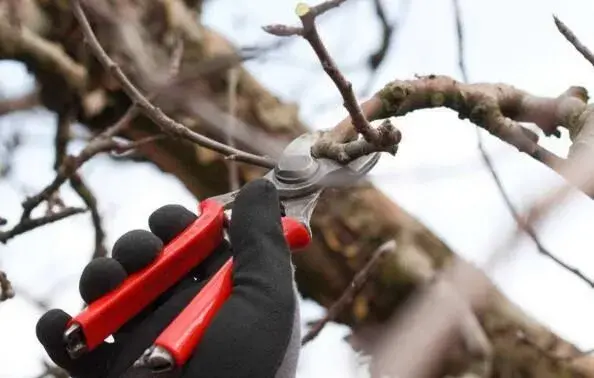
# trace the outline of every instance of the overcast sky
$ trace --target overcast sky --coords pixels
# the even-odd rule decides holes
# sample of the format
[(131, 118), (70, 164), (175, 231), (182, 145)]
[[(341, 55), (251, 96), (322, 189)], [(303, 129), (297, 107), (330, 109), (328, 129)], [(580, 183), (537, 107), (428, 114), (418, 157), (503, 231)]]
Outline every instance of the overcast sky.
[[(461, 255), (479, 264), (514, 230), (514, 223), (478, 153), (475, 128), (448, 110), (419, 111), (397, 120), (405, 138), (396, 157), (384, 156), (371, 175), (375, 183), (397, 203), (412, 213)], [(556, 13), (588, 45), (594, 47), (594, 36), (589, 15), (594, 14), (594, 3), (586, 0), (471, 0), (461, 1), (466, 35), (466, 60), (470, 82), (505, 82), (539, 95), (556, 96), (573, 84), (591, 88), (594, 70), (557, 32), (551, 16)], [(78, 277), (92, 252), (93, 235), (88, 215), (80, 215), (21, 236), (0, 247), (0, 265), (9, 275), (17, 288), (73, 313), (79, 308)], [(491, 275), (495, 281), (516, 304), (567, 339), (586, 349), (594, 347), (594, 333), (589, 331), (594, 312), (593, 290), (537, 253), (533, 245), (527, 240), (518, 244), (507, 263)], [(195, 208), (196, 201), (175, 178), (164, 175), (148, 164), (114, 163), (106, 158), (97, 158), (83, 168), (83, 175), (98, 196), (110, 247), (119, 235), (133, 228), (146, 228), (147, 217), (155, 208), (171, 202)], [(401, 0), (384, 0), (390, 20), (404, 18), (393, 49), (373, 83), (374, 91), (392, 79), (410, 79), (416, 74), (445, 74), (461, 79), (457, 64), (455, 24), (450, 0), (413, 1), (404, 17)], [(261, 81), (285, 101), (299, 102), (303, 119), (316, 129), (329, 127), (345, 116), (337, 91), (316, 62), (314, 54), (304, 41), (296, 39), (287, 49), (246, 65)], [(0, 215), (12, 221), (18, 220), (23, 192), (32, 194), (52, 179), (54, 116), (41, 110), (0, 117), (0, 136), (19, 130), (25, 131), (25, 145), (18, 151), (11, 180), (0, 182)], [(369, 0), (348, 0), (341, 11), (323, 17), (320, 30), (332, 54), (357, 89), (367, 84), (368, 74), (360, 65), (378, 44), (379, 29)], [(211, 0), (206, 10), (205, 21), (241, 46), (272, 42), (259, 26), (271, 23), (296, 23), (293, 0)], [(34, 326), (41, 313), (32, 303), (18, 297), (0, 305), (0, 378), (26, 378), (39, 373), (42, 350), (35, 339)], [(594, 278), (594, 260), (591, 256), (594, 204), (578, 193), (540, 232), (546, 248)], [(507, 190), (517, 206), (524, 206), (560, 179), (548, 169), (485, 134), (488, 149)], [(342, 338), (349, 332), (345, 326), (331, 325), (303, 350), (299, 377), (364, 377), (359, 363)], [(0, 63), (0, 95), (17, 96), (31, 88), (32, 80), (18, 63)], [(569, 143), (565, 132), (560, 140), (546, 140), (541, 143), (562, 156), (566, 154)], [(303, 305), (304, 322), (322, 316), (323, 310), (309, 301)], [(69, 205), (80, 202), (69, 190), (62, 191)], [(82, 147), (74, 143), (73, 151)]]

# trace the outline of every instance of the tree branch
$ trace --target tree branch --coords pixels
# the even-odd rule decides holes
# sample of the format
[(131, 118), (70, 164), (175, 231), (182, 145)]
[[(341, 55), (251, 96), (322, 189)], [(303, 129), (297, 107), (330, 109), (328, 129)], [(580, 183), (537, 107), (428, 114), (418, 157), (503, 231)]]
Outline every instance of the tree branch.
[(559, 31), (574, 47), (587, 61), (594, 66), (594, 55), (585, 45), (581, 43), (577, 37), (569, 28), (569, 27), (554, 15), (554, 21)]
[(372, 70), (376, 70), (384, 60), (386, 56), (392, 40), (393, 34), (395, 27), (388, 22), (384, 7), (381, 2), (381, 0), (373, 0), (374, 7), (376, 15), (379, 21), (382, 31), (381, 43), (376, 52), (371, 55), (369, 59), (369, 65)]
[(452, 3), (454, 11), (454, 15), (456, 27), (457, 42), (458, 52), (458, 64), (462, 79), (463, 82), (468, 82), (468, 75), (466, 66), (464, 53), (465, 49), (463, 25), (461, 11), (460, 7), (459, 0), (452, 0)]
[[(394, 155), (401, 138), (400, 132), (387, 119), (376, 129), (370, 124), (359, 104), (352, 88), (352, 83), (347, 80), (338, 68), (321, 39), (315, 24), (316, 17), (333, 8), (342, 4), (345, 0), (325, 1), (314, 8), (300, 2), (295, 9), (302, 23), (302, 27), (298, 28), (282, 25), (272, 25), (264, 26), (263, 30), (273, 35), (282, 36), (299, 35), (306, 39), (318, 57), (324, 70), (334, 83), (339, 91), (344, 101), (343, 105), (348, 112), (350, 117), (349, 123), (355, 129), (348, 128), (339, 142), (357, 142), (348, 146), (337, 142), (332, 138), (321, 137), (319, 142), (312, 150), (312, 155), (319, 157), (328, 157), (336, 160), (345, 163), (371, 152), (378, 151), (388, 152)], [(364, 140), (360, 142), (356, 140), (358, 134), (362, 135)]]
[(78, 0), (72, 0), (72, 5), (74, 14), (78, 21), (89, 47), (95, 56), (101, 63), (120, 83), (123, 89), (144, 114), (154, 122), (165, 132), (190, 141), (220, 153), (226, 156), (234, 156), (235, 160), (272, 169), (274, 162), (267, 158), (251, 154), (231, 147), (197, 133), (172, 119), (151, 103), (130, 81), (121, 69), (107, 54), (98, 41)]
[(480, 143), (479, 148), (481, 149), (483, 158), (503, 200), (515, 221), (519, 226), (530, 238), (534, 243), (539, 253), (549, 258), (564, 269), (577, 277), (592, 288), (594, 288), (594, 281), (591, 280), (579, 270), (567, 264), (554, 255), (543, 245), (531, 224), (525, 222), (511, 201), (500, 179), (495, 170), (493, 163), (485, 150), (483, 145)]
[[(107, 250), (104, 245), (105, 233), (103, 229), (102, 220), (98, 210), (97, 201), (91, 190), (84, 182), (81, 176), (74, 172), (70, 177), (70, 184), (72, 188), (78, 195), (90, 211), (95, 237), (95, 246), (92, 258), (107, 256)], [(59, 170), (62, 166), (67, 155), (67, 148), (70, 137), (70, 128), (72, 120), (71, 112), (68, 111), (64, 114), (60, 114), (56, 133), (55, 144), (56, 155), (55, 160), (55, 169)]]
[(382, 0), (373, 0), (376, 14), (381, 27), (382, 36), (380, 45), (376, 51), (370, 55), (368, 62), (371, 73), (359, 95), (362, 96), (367, 97), (371, 90), (377, 76), (379, 72), (378, 69), (385, 60), (393, 44), (393, 42), (397, 33), (403, 26), (409, 11), (410, 10), (411, 0), (402, 0), (401, 2), (402, 6), (398, 18), (390, 23), (387, 18), (385, 10), (385, 5), (382, 4)]
[[(396, 80), (388, 84), (363, 105), (372, 119), (380, 119), (392, 116), (401, 116), (416, 110), (443, 107), (457, 111), (460, 119), (467, 119), (504, 141), (556, 170), (564, 160), (538, 145), (534, 134), (521, 126), (518, 122), (532, 122), (542, 129), (547, 136), (557, 133), (557, 126), (567, 127), (571, 133), (587, 124), (594, 123), (594, 119), (580, 117), (586, 112), (587, 93), (583, 87), (571, 87), (556, 98), (538, 97), (510, 85), (485, 83), (465, 84), (446, 76), (430, 75), (411, 80)], [(337, 128), (349, 127), (342, 122)]]
[[(4, 243), (11, 238), (41, 225), (59, 220), (65, 217), (87, 209), (65, 208), (56, 193), (60, 186), (69, 180), (72, 188), (79, 196), (87, 206), (90, 211), (95, 234), (95, 247), (93, 258), (107, 255), (107, 250), (103, 244), (105, 237), (100, 214), (98, 210), (96, 198), (80, 176), (75, 172), (85, 163), (99, 153), (114, 151), (122, 153), (159, 139), (160, 135), (148, 137), (137, 141), (124, 144), (116, 139), (129, 125), (138, 113), (138, 107), (134, 103), (123, 116), (114, 124), (92, 139), (77, 156), (67, 155), (67, 146), (69, 141), (70, 125), (72, 121), (72, 114), (68, 109), (59, 114), (55, 140), (56, 149), (54, 166), (57, 172), (54, 180), (37, 194), (26, 199), (22, 204), (23, 210), (20, 221), (12, 230), (0, 233), (0, 242)], [(177, 75), (184, 45), (180, 43), (174, 52), (170, 70), (170, 75)], [(31, 219), (31, 212), (43, 201), (48, 201), (48, 214), (44, 218)], [(62, 211), (56, 214), (53, 208), (55, 203), (61, 205)]]
[(36, 218), (29, 218), (21, 219), (20, 222), (11, 229), (6, 231), (0, 231), (0, 243), (4, 244), (10, 239), (16, 236), (24, 233), (47, 224), (52, 223), (73, 215), (82, 213), (87, 211), (88, 209), (72, 207), (67, 207), (61, 211), (48, 214), (44, 216)]
[(94, 250), (92, 257), (92, 259), (107, 256), (107, 250), (104, 244), (105, 234), (102, 223), (102, 219), (98, 209), (96, 197), (86, 184), (78, 173), (74, 173), (70, 178), (70, 184), (73, 189), (83, 201), (89, 210), (90, 210), (92, 223), (95, 237)]

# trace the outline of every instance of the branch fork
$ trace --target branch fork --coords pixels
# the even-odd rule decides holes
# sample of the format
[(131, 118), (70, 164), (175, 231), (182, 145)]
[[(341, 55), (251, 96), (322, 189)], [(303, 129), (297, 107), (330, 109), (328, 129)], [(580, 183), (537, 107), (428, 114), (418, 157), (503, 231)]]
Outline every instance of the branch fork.
[[(298, 27), (277, 24), (262, 27), (264, 31), (277, 36), (284, 37), (297, 35), (303, 37), (310, 45), (316, 54), (324, 70), (334, 83), (339, 91), (344, 101), (343, 105), (349, 114), (349, 119), (341, 122), (331, 131), (323, 134), (319, 140), (312, 148), (312, 155), (319, 158), (329, 158), (345, 164), (357, 158), (373, 152), (387, 152), (393, 155), (397, 152), (397, 146), (402, 137), (400, 131), (388, 120), (384, 120), (377, 129), (373, 127), (358, 102), (351, 82), (346, 79), (330, 55), (319, 34), (315, 22), (316, 18), (329, 10), (339, 6), (347, 0), (330, 0), (311, 7), (304, 3), (299, 3), (296, 7), (295, 13), (300, 18), (302, 26)], [(358, 135), (362, 135), (362, 139), (358, 139)]]

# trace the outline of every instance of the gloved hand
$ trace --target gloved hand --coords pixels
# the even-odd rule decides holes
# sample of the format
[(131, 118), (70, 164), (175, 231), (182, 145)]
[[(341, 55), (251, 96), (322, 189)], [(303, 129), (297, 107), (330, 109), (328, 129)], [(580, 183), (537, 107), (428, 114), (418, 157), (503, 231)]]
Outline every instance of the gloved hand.
[[(260, 179), (245, 185), (235, 200), (229, 233), (232, 249), (226, 242), (186, 277), (123, 327), (115, 334), (113, 343), (105, 342), (94, 350), (75, 360), (70, 359), (61, 338), (71, 317), (62, 310), (50, 310), (41, 317), (36, 328), (37, 337), (53, 361), (76, 378), (164, 377), (163, 373), (155, 376), (145, 368), (133, 368), (133, 364), (230, 256), (234, 257), (232, 293), (213, 320), (202, 340), (185, 366), (166, 377), (243, 378), (291, 378), (295, 376), (300, 344), (300, 320), (290, 252), (283, 235), (280, 220), (280, 206), (276, 188), (266, 180)], [(87, 304), (115, 288), (130, 274), (137, 271), (152, 261), (161, 248), (196, 219), (195, 215), (181, 206), (169, 205), (156, 210), (149, 218), (150, 231), (138, 230), (127, 232), (115, 243), (112, 253), (113, 258), (99, 258), (90, 262), (83, 271), (79, 285), (81, 296)]]

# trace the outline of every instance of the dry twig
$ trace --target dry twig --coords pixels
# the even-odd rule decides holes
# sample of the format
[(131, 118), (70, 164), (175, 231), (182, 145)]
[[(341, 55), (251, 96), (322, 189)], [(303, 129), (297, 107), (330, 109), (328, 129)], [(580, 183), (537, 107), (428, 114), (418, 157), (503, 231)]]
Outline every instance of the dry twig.
[[(359, 104), (352, 88), (352, 83), (345, 78), (330, 55), (320, 37), (315, 24), (316, 17), (331, 9), (342, 4), (345, 0), (335, 0), (321, 3), (316, 6), (310, 7), (303, 3), (299, 3), (296, 8), (296, 13), (302, 22), (302, 27), (294, 27), (283, 25), (269, 25), (262, 28), (267, 32), (279, 36), (286, 36), (299, 35), (306, 39), (318, 57), (324, 70), (333, 81), (344, 100), (343, 104), (349, 114), (349, 126), (353, 127), (356, 133), (337, 141), (335, 138), (322, 137), (312, 150), (314, 156), (331, 158), (344, 163), (375, 151), (383, 151), (395, 154), (401, 138), (400, 132), (392, 125), (390, 121), (386, 120), (376, 129), (370, 124)], [(357, 134), (363, 135), (363, 141), (357, 141)]]
[(378, 48), (369, 58), (368, 62), (370, 67), (371, 73), (359, 95), (367, 97), (371, 90), (379, 71), (378, 69), (385, 60), (390, 50), (393, 49), (393, 41), (398, 32), (403, 26), (409, 11), (410, 10), (411, 0), (401, 0), (402, 4), (398, 19), (391, 22), (388, 21), (384, 6), (380, 0), (373, 0), (376, 14), (382, 30), (381, 42)]
[(468, 75), (466, 66), (465, 61), (464, 50), (465, 52), (464, 35), (462, 17), (459, 0), (452, 0), (453, 7), (454, 11), (457, 38), (458, 56), (458, 64), (462, 79), (463, 82), (468, 82)]
[[(540, 253), (551, 259), (560, 266), (576, 276), (590, 286), (594, 288), (594, 282), (588, 278), (578, 270), (568, 265), (555, 256), (547, 249), (544, 246), (537, 235), (534, 229), (524, 222), (511, 200), (504, 187), (502, 182), (495, 169), (494, 165), (485, 148), (481, 134), (481, 130), (477, 128), (478, 147), (482, 158), (490, 173), (497, 187), (500, 194), (512, 216), (518, 225), (524, 229), (524, 230), (534, 243)], [(458, 45), (458, 54), (459, 68), (464, 81), (467, 82), (468, 80), (464, 56), (464, 37), (459, 0), (453, 0), (453, 4), (455, 13)], [(562, 23), (555, 18), (556, 22)]]
[[(48, 214), (43, 217), (31, 218), (31, 214), (36, 207), (44, 201), (51, 199), (62, 184), (71, 178), (73, 187), (83, 200), (91, 209), (93, 219), (96, 229), (96, 241), (103, 240), (104, 236), (102, 228), (97, 229), (98, 215), (95, 200), (92, 194), (80, 179), (75, 176), (78, 169), (86, 162), (99, 153), (114, 149), (125, 150), (124, 146), (113, 138), (126, 128), (129, 122), (136, 115), (136, 107), (131, 107), (118, 122), (97, 136), (76, 156), (67, 155), (56, 159), (61, 162), (54, 180), (38, 193), (28, 198), (22, 203), (23, 211), (19, 223), (9, 230), (0, 232), (0, 242), (5, 243), (13, 237), (36, 228), (65, 218), (69, 216), (83, 212), (88, 209), (68, 207), (58, 212), (53, 212), (50, 206)], [(57, 134), (62, 135), (64, 126), (61, 121)], [(94, 253), (98, 254), (104, 253), (99, 246)], [(133, 143), (130, 148), (136, 147)]]
[[(23, 203), (23, 212), (19, 223), (11, 230), (0, 234), (0, 241), (5, 242), (9, 239), (41, 225), (61, 219), (65, 217), (86, 210), (73, 208), (67, 208), (58, 213), (54, 213), (52, 204), (61, 185), (68, 181), (73, 189), (79, 196), (91, 212), (92, 221), (95, 232), (95, 247), (93, 258), (107, 255), (107, 251), (103, 243), (105, 236), (95, 196), (85, 183), (81, 176), (77, 174), (77, 170), (84, 164), (99, 153), (114, 151), (118, 153), (123, 153), (159, 139), (160, 135), (148, 137), (134, 142), (126, 143), (117, 140), (116, 137), (125, 131), (138, 112), (138, 107), (134, 103), (123, 116), (113, 125), (94, 137), (77, 156), (67, 155), (67, 149), (72, 115), (67, 112), (58, 115), (58, 122), (55, 140), (56, 152), (54, 165), (57, 172), (53, 181), (38, 193), (26, 199)], [(44, 201), (49, 201), (48, 214), (44, 218), (31, 219), (31, 212)], [(183, 49), (180, 45), (174, 52), (170, 71), (171, 75), (176, 75), (179, 67), (179, 63)]]
[(559, 19), (555, 16), (553, 16), (555, 24), (560, 32), (575, 48), (584, 58), (594, 66), (594, 55), (584, 44), (580, 42), (576, 35)]
[(73, 189), (83, 201), (89, 210), (90, 210), (95, 239), (94, 246), (94, 251), (91, 258), (103, 257), (107, 255), (107, 250), (104, 244), (105, 232), (103, 228), (101, 216), (98, 207), (96, 197), (78, 173), (74, 173), (70, 178), (70, 184)]
[(231, 147), (197, 133), (172, 119), (151, 103), (130, 81), (121, 69), (107, 54), (97, 39), (81, 6), (79, 0), (72, 0), (72, 5), (74, 14), (78, 21), (84, 35), (87, 43), (94, 55), (109, 72), (119, 81), (123, 89), (142, 112), (156, 124), (166, 133), (191, 141), (199, 145), (210, 149), (220, 153), (226, 156), (232, 156), (235, 160), (272, 169), (274, 162), (267, 158), (251, 154)]
[(375, 12), (382, 29), (381, 43), (377, 51), (372, 54), (369, 58), (369, 65), (372, 70), (376, 70), (384, 60), (386, 56), (391, 43), (395, 26), (390, 24), (387, 19), (384, 7), (380, 0), (373, 0)]
[(478, 147), (481, 149), (483, 158), (496, 184), (501, 196), (512, 216), (517, 224), (530, 238), (534, 243), (539, 253), (549, 258), (564, 269), (573, 274), (585, 283), (594, 289), (594, 282), (586, 276), (579, 270), (567, 264), (554, 255), (543, 245), (534, 228), (530, 224), (525, 222), (511, 201), (508, 194), (505, 190), (501, 181), (495, 170), (493, 163), (484, 149), (482, 144)]
[(0, 231), (0, 243), (5, 243), (10, 239), (16, 236), (32, 230), (41, 226), (58, 221), (73, 215), (82, 213), (87, 211), (88, 209), (72, 207), (67, 207), (61, 211), (48, 214), (44, 216), (36, 218), (32, 218), (28, 217), (20, 220), (20, 222), (10, 229), (5, 231)]
[[(104, 245), (105, 233), (103, 229), (102, 221), (97, 204), (96, 198), (90, 189), (83, 180), (79, 174), (73, 172), (70, 176), (70, 184), (72, 188), (78, 195), (90, 211), (95, 237), (95, 246), (92, 258), (107, 256), (107, 250)], [(63, 114), (58, 114), (58, 122), (55, 140), (55, 162), (54, 166), (57, 171), (61, 169), (67, 156), (67, 147), (70, 137), (70, 127), (73, 120), (69, 110)]]

